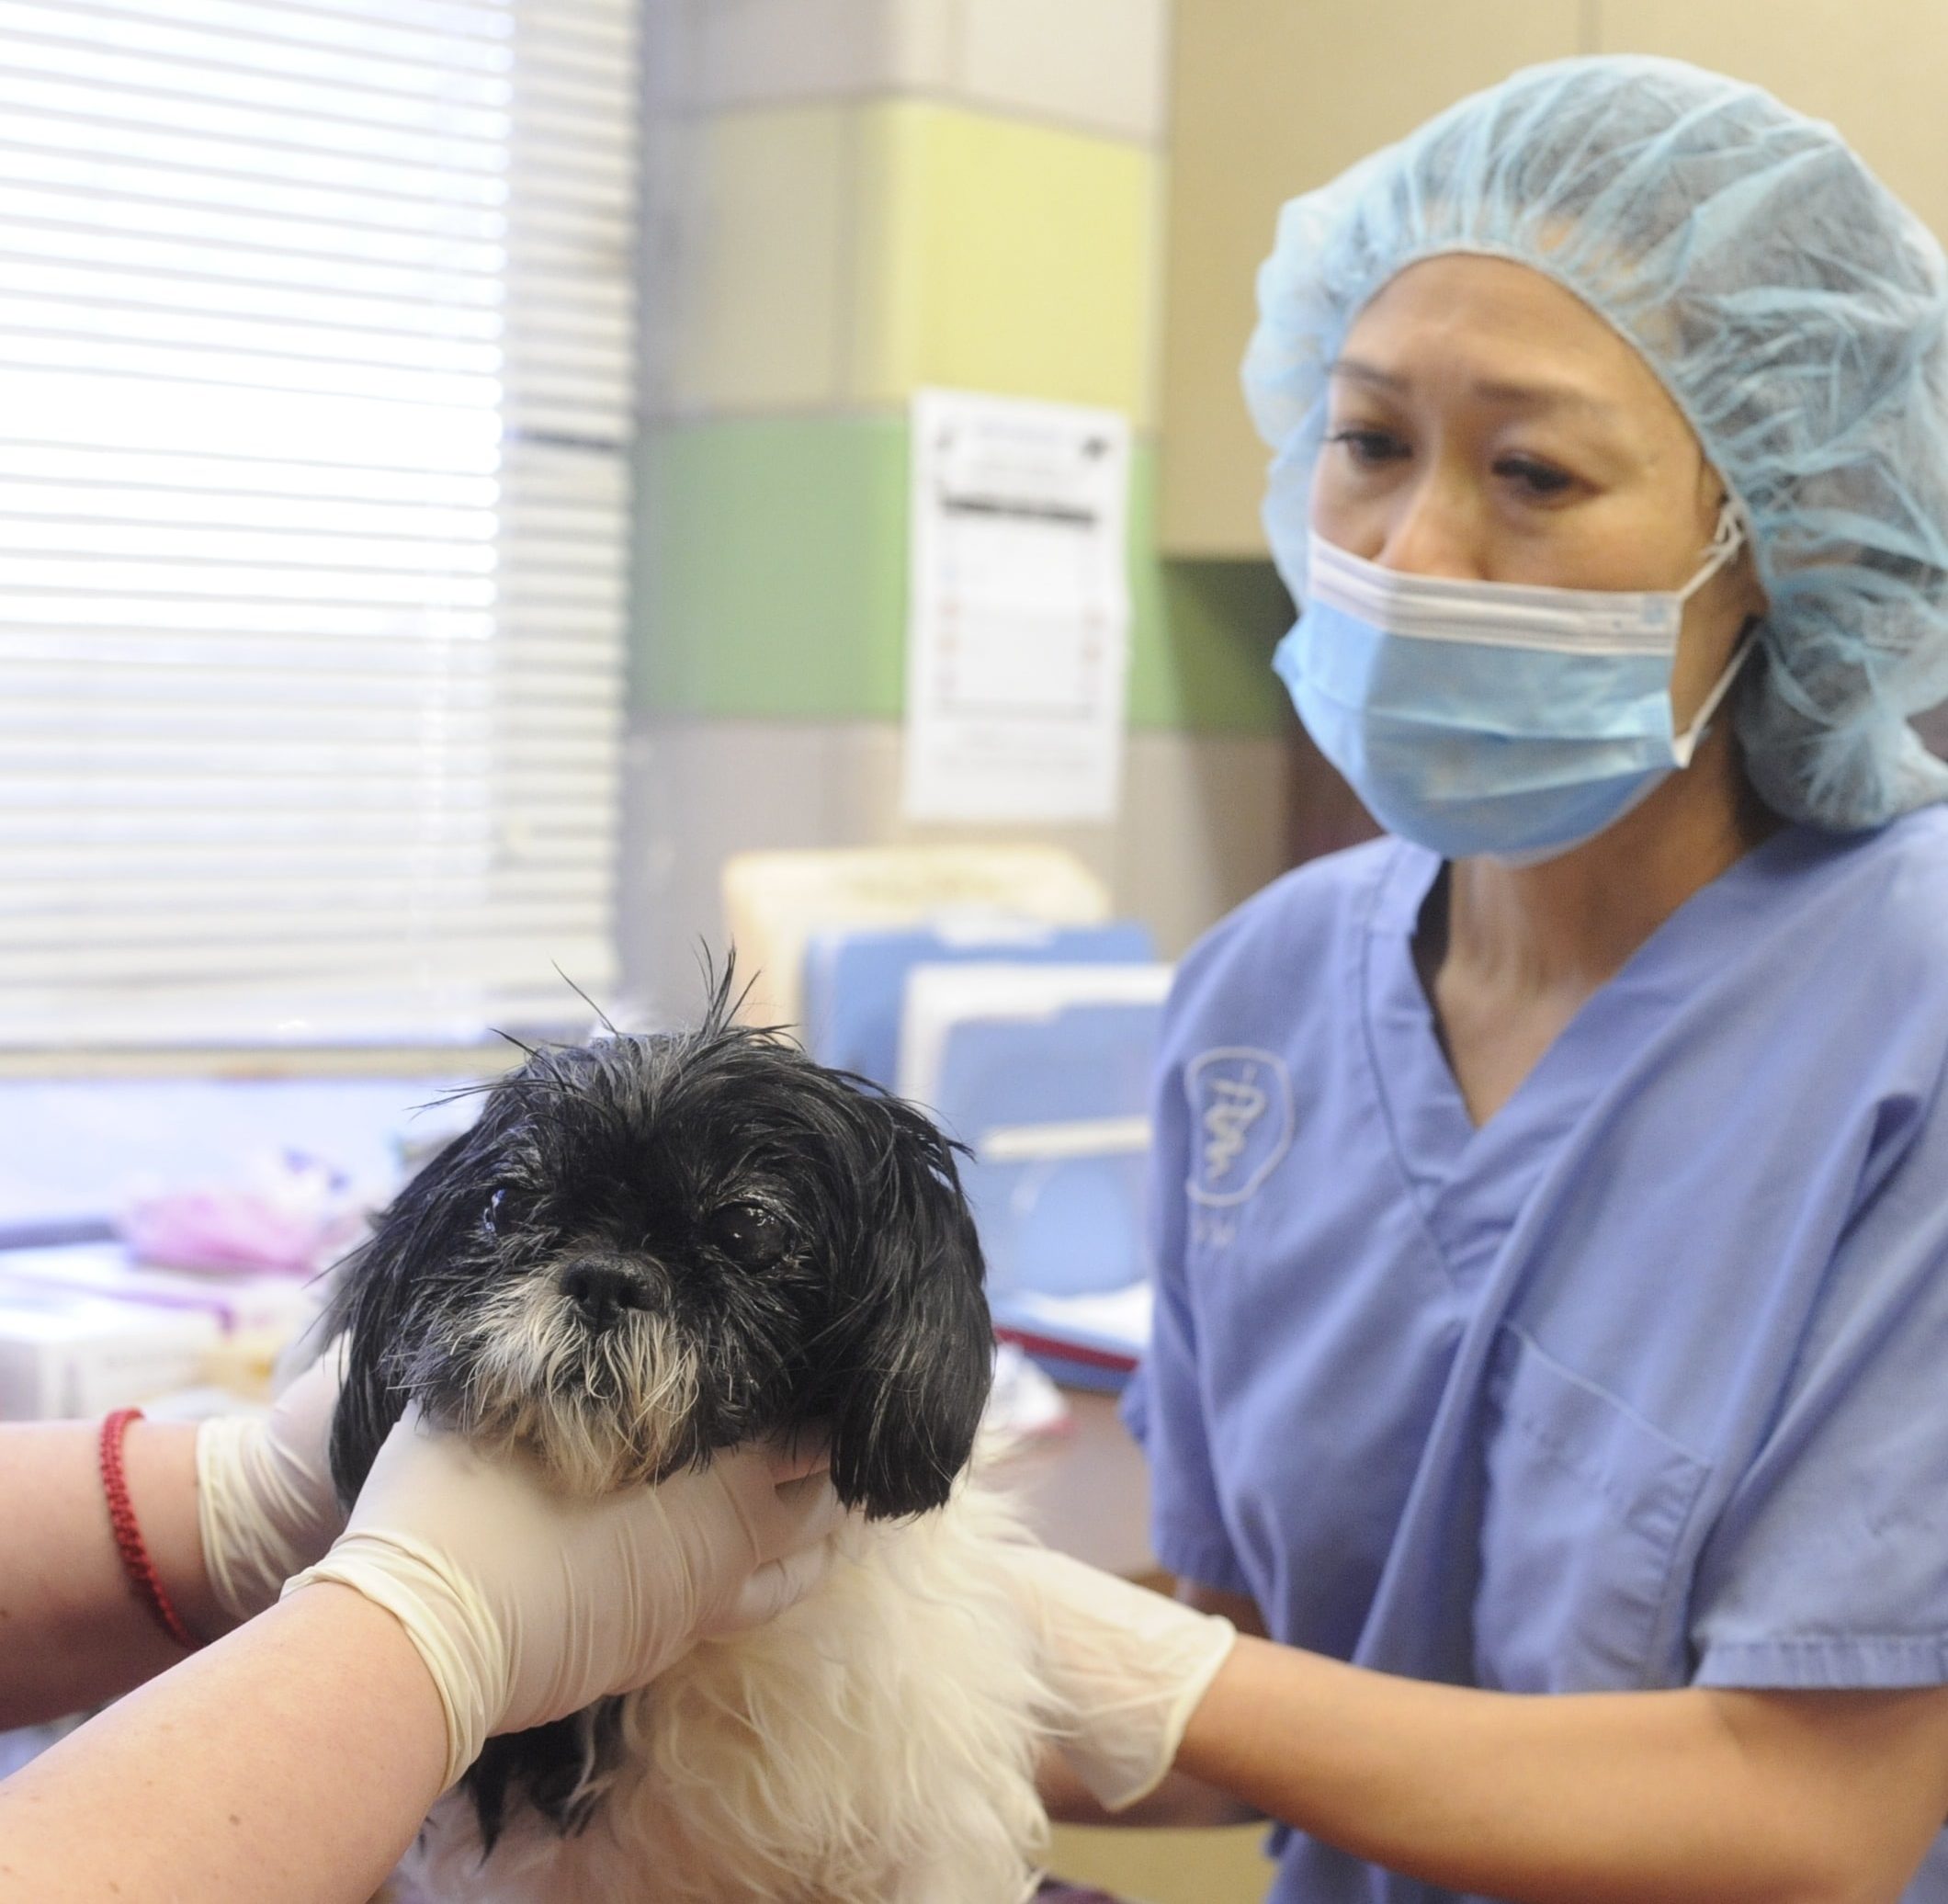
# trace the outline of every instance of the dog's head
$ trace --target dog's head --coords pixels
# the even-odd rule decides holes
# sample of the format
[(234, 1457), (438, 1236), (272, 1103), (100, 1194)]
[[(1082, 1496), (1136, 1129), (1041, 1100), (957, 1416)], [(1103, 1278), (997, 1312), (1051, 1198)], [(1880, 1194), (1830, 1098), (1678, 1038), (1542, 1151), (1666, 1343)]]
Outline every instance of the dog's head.
[(584, 1047), (543, 1048), (488, 1092), (478, 1121), (410, 1182), (338, 1275), (331, 1321), (349, 1337), (348, 1377), (334, 1425), (334, 1472), (348, 1497), (409, 1400), (481, 1446), (522, 1445), (576, 1492), (655, 1479), (742, 1441), (809, 1430), (827, 1434), (838, 1495), (875, 1517), (937, 1508), (968, 1459), (989, 1383), (991, 1336), (978, 1241), (959, 1187), (952, 1148), (919, 1112), (859, 1080), (821, 1069), (776, 1036), (727, 1023), (723, 992), (699, 1031), (670, 1037), (617, 1036)]

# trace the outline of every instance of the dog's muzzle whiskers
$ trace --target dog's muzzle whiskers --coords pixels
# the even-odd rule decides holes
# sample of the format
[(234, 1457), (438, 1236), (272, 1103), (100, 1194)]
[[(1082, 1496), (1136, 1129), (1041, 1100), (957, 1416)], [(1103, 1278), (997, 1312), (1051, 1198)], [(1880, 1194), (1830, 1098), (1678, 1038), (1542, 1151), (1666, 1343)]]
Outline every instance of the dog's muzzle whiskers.
[(657, 1479), (696, 1454), (689, 1439), (702, 1377), (694, 1348), (664, 1315), (633, 1310), (612, 1326), (595, 1332), (548, 1275), (538, 1275), (478, 1307), (447, 1341), (427, 1343), (412, 1386), (436, 1400), (442, 1417), (477, 1446), (489, 1451), (516, 1446), (539, 1461), (564, 1490), (585, 1496)]

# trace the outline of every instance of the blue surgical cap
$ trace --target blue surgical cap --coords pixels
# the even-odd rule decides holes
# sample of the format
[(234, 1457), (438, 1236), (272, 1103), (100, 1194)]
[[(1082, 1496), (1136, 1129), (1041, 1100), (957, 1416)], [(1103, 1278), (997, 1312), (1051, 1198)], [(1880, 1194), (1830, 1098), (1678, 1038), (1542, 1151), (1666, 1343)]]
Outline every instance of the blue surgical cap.
[(1948, 697), (1948, 273), (1940, 245), (1828, 125), (1802, 117), (1757, 87), (1664, 58), (1579, 58), (1528, 69), (1466, 100), (1283, 210), (1274, 252), (1259, 272), (1260, 321), (1243, 364), (1244, 391), (1260, 431), (1274, 450), (1264, 515), (1274, 556), (1295, 595), (1303, 590), (1310, 485), (1325, 425), (1327, 373), (1358, 312), (1392, 277), (1419, 259), (1460, 252), (1504, 257), (1534, 267), (1578, 296), (1633, 345), (1671, 393), (1747, 521), (1769, 608), (1739, 691), (1735, 720), (1754, 785), (1776, 811), (1833, 829), (1859, 829), (1948, 795), (1948, 770), (1923, 749), (1908, 719)]

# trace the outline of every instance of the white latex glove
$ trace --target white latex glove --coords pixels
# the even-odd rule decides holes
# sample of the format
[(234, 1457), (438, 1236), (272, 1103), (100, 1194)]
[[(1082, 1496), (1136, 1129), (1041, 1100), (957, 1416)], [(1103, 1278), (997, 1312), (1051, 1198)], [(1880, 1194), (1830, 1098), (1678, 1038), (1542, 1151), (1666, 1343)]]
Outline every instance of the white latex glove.
[(795, 1602), (821, 1576), (830, 1558), (827, 1537), (844, 1517), (828, 1478), (759, 1445), (730, 1451), (704, 1470), (592, 1499), (558, 1494), (525, 1456), (482, 1457), (457, 1437), (428, 1426), (412, 1409), (382, 1445), (343, 1535), (321, 1562), (288, 1582), (287, 1594), (319, 1581), (346, 1584), (396, 1615), (434, 1678), (448, 1726), (447, 1786), (466, 1771), (491, 1733), (518, 1730), (570, 1715), (601, 1696), (643, 1686), (699, 1641), (764, 1621)]
[(1046, 1548), (1023, 1547), (1011, 1565), (1039, 1633), (1041, 1674), (1059, 1702), (1055, 1717), (1063, 1755), (1098, 1802), (1116, 1812), (1150, 1794), (1170, 1771), (1190, 1717), (1238, 1638), (1231, 1621), (1194, 1609)]
[(330, 1472), (328, 1438), (343, 1378), (346, 1339), (341, 1337), (321, 1360), (286, 1387), (267, 1416), (213, 1418), (201, 1422), (197, 1434), (198, 1513), (205, 1567), (216, 1601), (231, 1619), (241, 1623), (274, 1604), (288, 1577), (322, 1557), (346, 1522)]

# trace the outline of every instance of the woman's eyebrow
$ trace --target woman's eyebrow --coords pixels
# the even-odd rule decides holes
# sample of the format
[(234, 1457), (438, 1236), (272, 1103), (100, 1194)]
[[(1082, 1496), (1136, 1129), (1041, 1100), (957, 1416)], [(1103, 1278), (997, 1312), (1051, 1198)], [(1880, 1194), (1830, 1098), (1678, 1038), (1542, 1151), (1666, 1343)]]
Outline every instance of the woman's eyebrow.
[[(1471, 394), (1482, 401), (1506, 407), (1530, 409), (1574, 409), (1601, 419), (1614, 419), (1618, 414), (1617, 406), (1575, 385), (1547, 381), (1516, 381), (1490, 379), (1476, 380), (1470, 387)], [(1410, 379), (1358, 359), (1342, 357), (1329, 366), (1329, 376), (1343, 377), (1401, 395), (1410, 391)]]
[(1406, 391), (1409, 381), (1404, 378), (1357, 359), (1342, 357), (1334, 360), (1328, 368), (1328, 376), (1344, 377), (1396, 391)]

